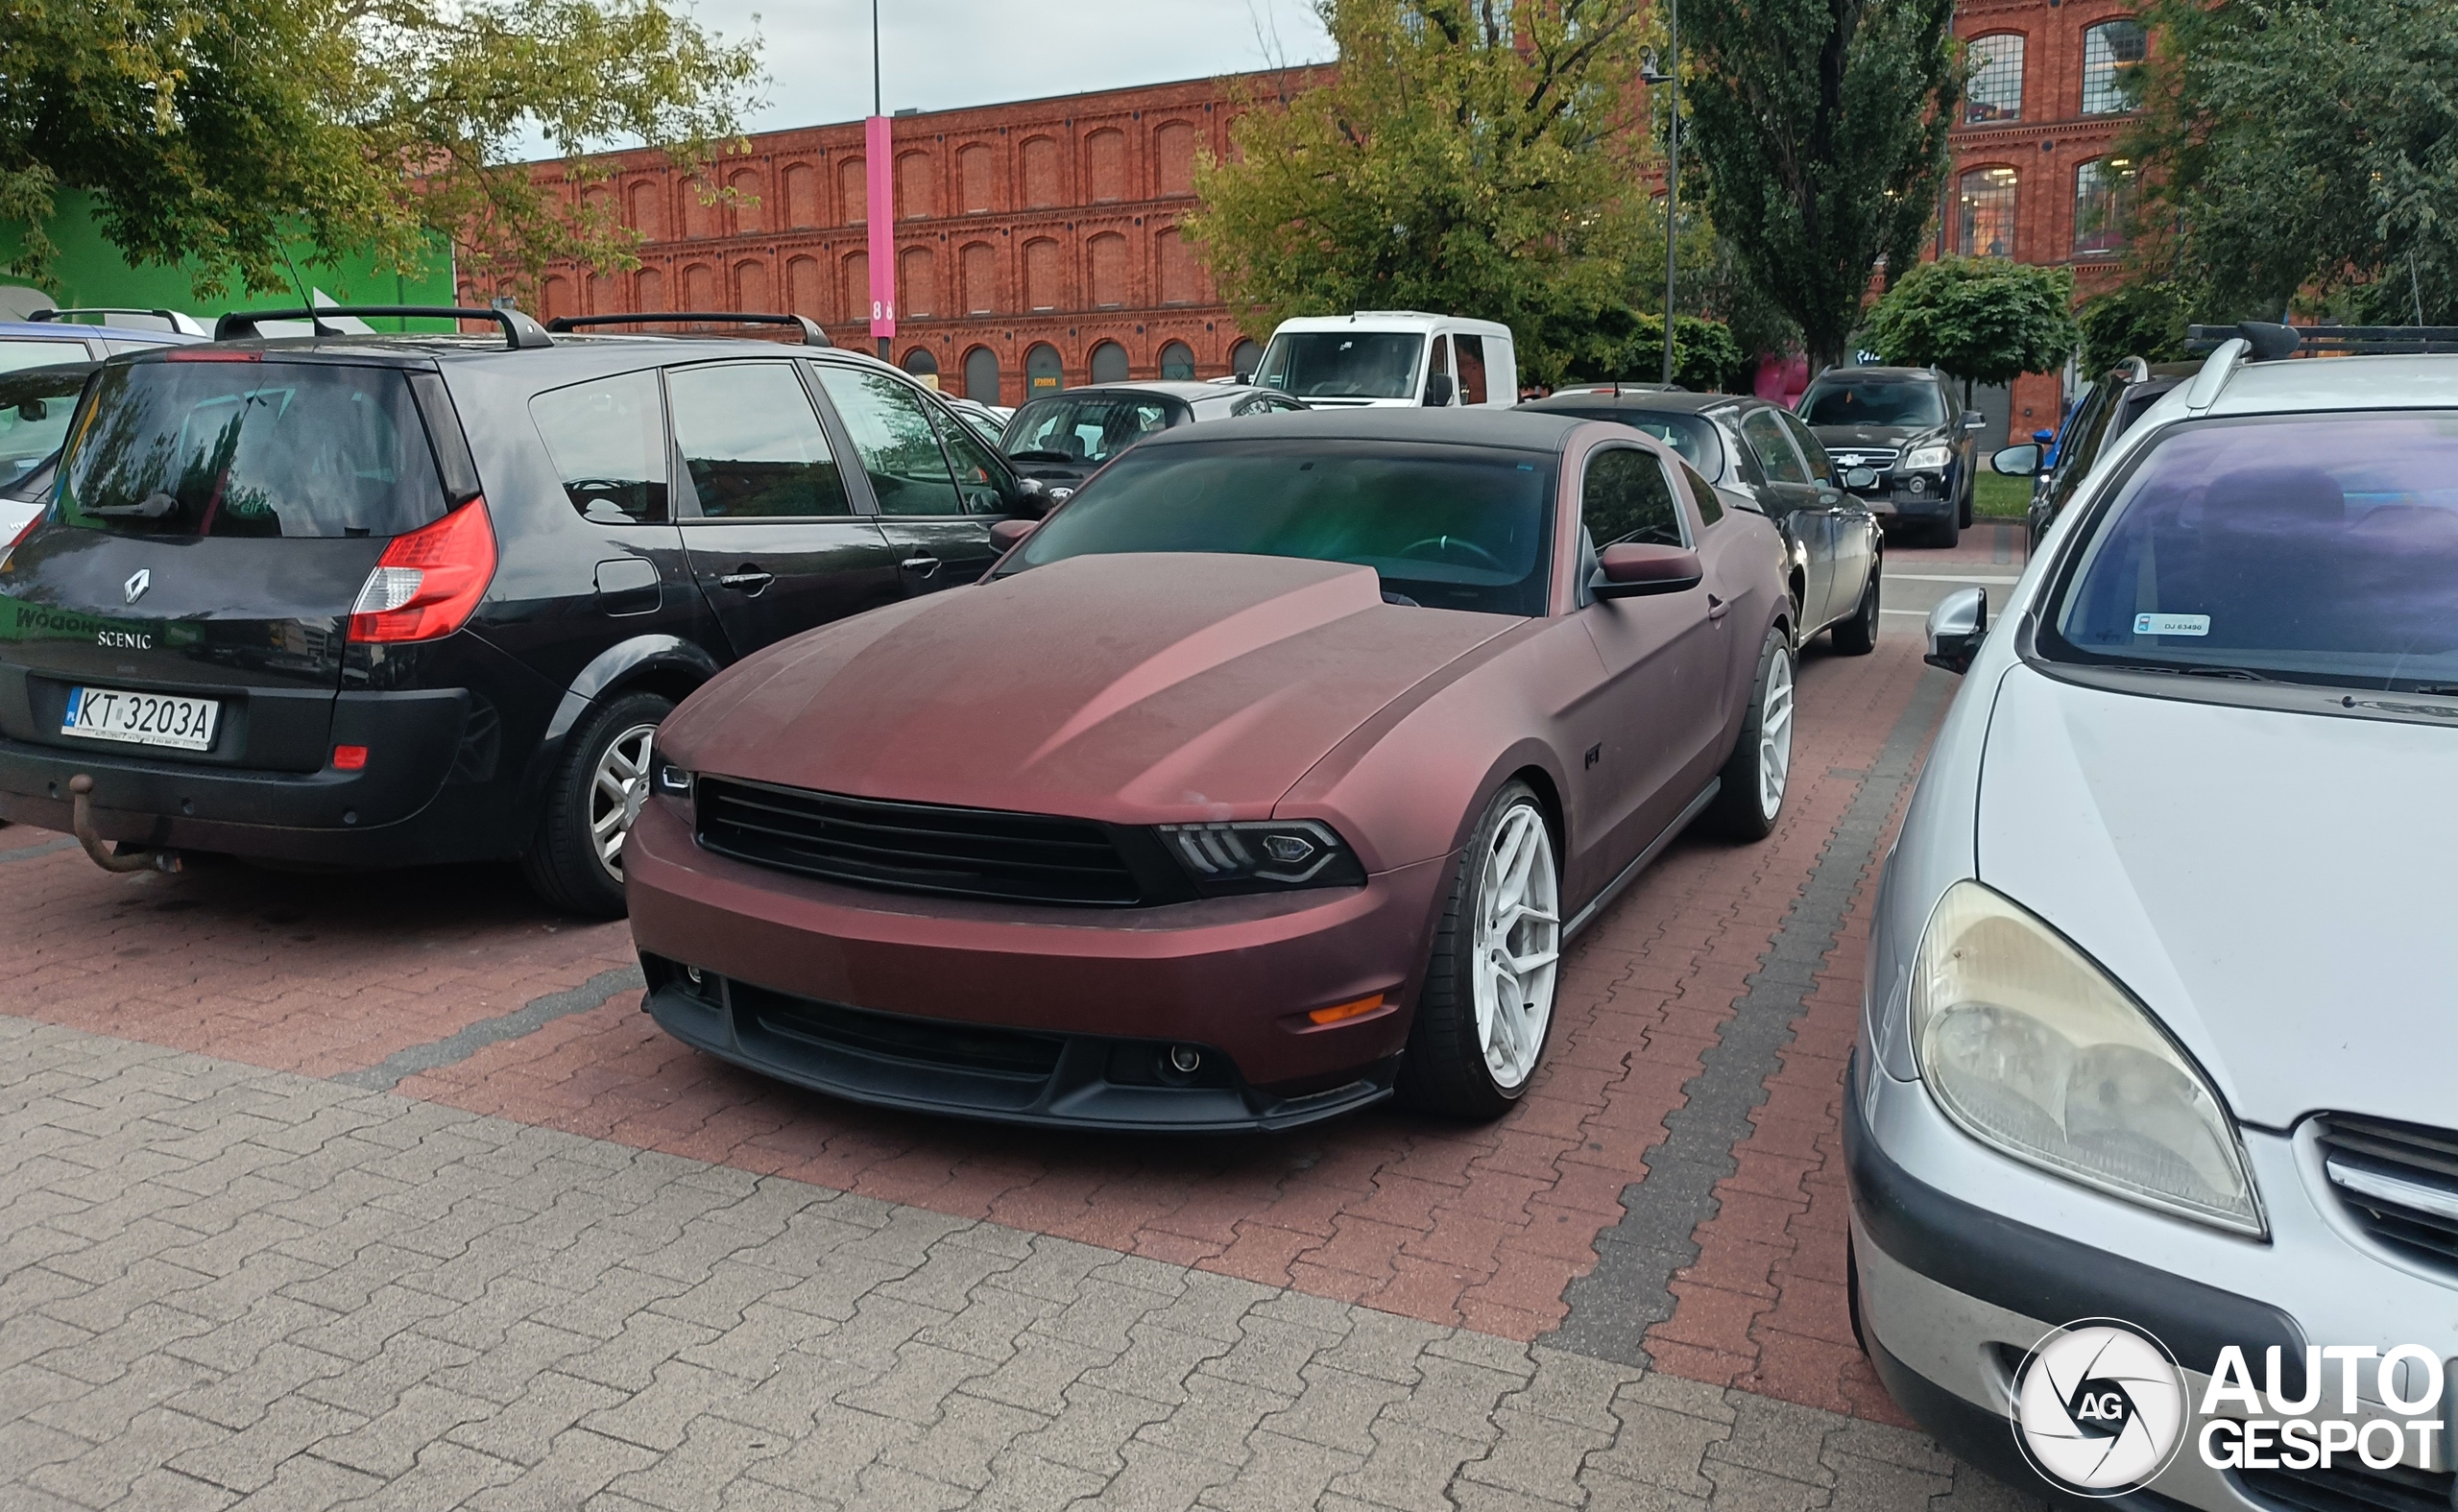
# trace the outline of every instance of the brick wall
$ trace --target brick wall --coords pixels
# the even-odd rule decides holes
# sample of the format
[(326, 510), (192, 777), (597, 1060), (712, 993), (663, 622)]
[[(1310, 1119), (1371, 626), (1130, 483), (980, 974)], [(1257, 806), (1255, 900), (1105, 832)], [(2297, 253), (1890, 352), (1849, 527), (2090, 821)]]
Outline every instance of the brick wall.
[[(967, 362), (996, 361), (998, 401), (1014, 405), (1026, 396), (1028, 355), (1048, 348), (1070, 386), (1091, 381), (1098, 348), (1115, 344), (1131, 377), (1161, 377), (1166, 348), (1183, 344), (1200, 378), (1228, 373), (1241, 334), (1177, 226), (1193, 207), (1192, 170), (1197, 151), (1226, 154), (1232, 102), (1221, 82), (1205, 80), (895, 117), (900, 304), (894, 360), (920, 371), (926, 352), (949, 393), (966, 393)], [(722, 158), (711, 176), (741, 195), (736, 204), (706, 204), (704, 188), (648, 152), (618, 156), (612, 179), (584, 188), (643, 235), (639, 271), (602, 276), (576, 264), (551, 268), (542, 287), (543, 315), (697, 309), (789, 310), (818, 320), (839, 345), (870, 348), (863, 126), (856, 122), (754, 135), (747, 153)], [(560, 164), (541, 166), (547, 181), (561, 181)]]

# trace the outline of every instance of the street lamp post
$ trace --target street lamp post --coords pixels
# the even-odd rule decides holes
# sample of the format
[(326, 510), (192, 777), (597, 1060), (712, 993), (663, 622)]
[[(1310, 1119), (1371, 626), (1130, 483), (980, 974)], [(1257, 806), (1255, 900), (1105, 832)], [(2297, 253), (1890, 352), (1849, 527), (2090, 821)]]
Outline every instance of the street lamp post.
[(1651, 85), (1670, 84), (1668, 127), (1666, 288), (1664, 312), (1662, 383), (1671, 386), (1675, 368), (1674, 342), (1677, 236), (1679, 118), (1679, 87), (1678, 73), (1679, 40), (1678, 0), (1668, 0), (1668, 65), (1661, 71), (1650, 69), (1643, 72), (1643, 80)]

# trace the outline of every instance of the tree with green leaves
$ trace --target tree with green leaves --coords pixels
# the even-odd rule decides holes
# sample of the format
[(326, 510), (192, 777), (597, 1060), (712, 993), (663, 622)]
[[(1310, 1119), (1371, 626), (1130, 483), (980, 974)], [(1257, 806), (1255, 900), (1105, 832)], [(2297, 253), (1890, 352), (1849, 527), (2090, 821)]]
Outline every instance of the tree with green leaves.
[(1961, 89), (1961, 58), (1949, 33), (1954, 0), (1693, 0), (1683, 9), (1683, 96), (1692, 119), (1685, 138), (1706, 177), (1709, 212), (1754, 283), (1798, 326), (1814, 370), (1842, 361), (1881, 258), (1892, 282), (1915, 265), (1935, 207), (1946, 158), (1946, 134)]
[(62, 188), (88, 191), (101, 230), (133, 264), (194, 261), (200, 295), (287, 289), (286, 246), (301, 238), (407, 270), (426, 262), (436, 237), (449, 240), (464, 277), (487, 287), (522, 289), (555, 257), (627, 264), (633, 238), (607, 209), (575, 202), (542, 184), (514, 155), (533, 132), (590, 177), (588, 153), (617, 143), (661, 147), (695, 167), (738, 134), (737, 115), (760, 82), (755, 43), (727, 43), (663, 0), (12, 0), (0, 13), (0, 215), (27, 228), (12, 274), (40, 280), (57, 252), (43, 230)]
[(1649, 0), (1560, 0), (1513, 6), (1506, 0), (1318, 0), (1317, 10), (1339, 53), (1337, 70), (1311, 75), (1283, 98), (1248, 98), (1232, 131), (1233, 156), (1197, 163), (1198, 211), (1187, 224), (1221, 292), (1258, 337), (1288, 316), (1373, 308), (1423, 308), (1504, 321), (1518, 338), (1523, 382), (1556, 383), (1598, 322), (1644, 301), (1639, 270), (1662, 271), (1661, 217), (1647, 193), (1652, 153), (1644, 131), (1627, 130), (1627, 106), (1651, 32)]
[(2085, 300), (2077, 313), (2082, 334), (2083, 365), (2086, 375), (2095, 377), (2128, 357), (2140, 357), (2151, 363), (2184, 359), (2188, 319), (2188, 293), (2173, 280), (2142, 277)]
[(2152, 0), (2142, 12), (2155, 43), (2138, 78), (2140, 109), (2128, 147), (2148, 164), (2140, 220), (2154, 252), (2203, 294), (2196, 306), (2205, 316), (2276, 318), (2301, 295), (2311, 308), (2392, 322), (2458, 323), (2458, 10), (2444, 0), (2279, 0), (2211, 6), (2201, 0)]
[(1902, 276), (1869, 312), (1863, 336), (1888, 362), (1937, 368), (1964, 381), (1965, 405), (1970, 404), (1973, 386), (2006, 384), (2020, 374), (2060, 370), (2083, 339), (2073, 313), (2074, 281), (2071, 269), (2022, 264), (2000, 258), (1952, 256), (1919, 264)]

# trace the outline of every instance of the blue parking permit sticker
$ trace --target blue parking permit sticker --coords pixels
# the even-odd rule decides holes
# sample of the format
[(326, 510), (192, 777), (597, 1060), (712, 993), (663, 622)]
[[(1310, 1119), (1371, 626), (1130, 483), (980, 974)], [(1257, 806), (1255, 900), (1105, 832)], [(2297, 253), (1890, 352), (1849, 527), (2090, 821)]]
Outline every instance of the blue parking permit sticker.
[(2163, 636), (2206, 636), (2209, 631), (2209, 615), (2146, 612), (2136, 615), (2133, 632), (2137, 635)]

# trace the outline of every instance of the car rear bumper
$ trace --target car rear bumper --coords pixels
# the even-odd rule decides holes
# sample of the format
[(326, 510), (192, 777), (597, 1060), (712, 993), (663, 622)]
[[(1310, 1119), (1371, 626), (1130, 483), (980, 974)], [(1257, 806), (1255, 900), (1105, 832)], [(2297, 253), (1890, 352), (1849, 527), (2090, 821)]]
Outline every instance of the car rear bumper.
[[(1453, 866), (1445, 857), (1372, 876), (1364, 887), (1122, 909), (1024, 906), (864, 891), (769, 871), (701, 851), (684, 806), (662, 799), (647, 805), (625, 846), (632, 928), (651, 979), (647, 1009), (678, 1039), (767, 1074), (859, 1101), (1013, 1121), (1107, 1128), (1196, 1131), (1284, 1127), (1334, 1116), (1388, 1096), (1427, 952), (1429, 924)], [(1382, 995), (1381, 1008), (1326, 1026), (1310, 1022), (1308, 1011)], [(1199, 1055), (1201, 1070), (1171, 1076), (1162, 1057), (1179, 1045)]]
[(191, 762), (146, 747), (101, 741), (76, 746), (0, 738), (0, 818), (64, 831), (72, 825), (71, 778), (91, 776), (93, 823), (102, 838), (144, 847), (220, 852), (257, 858), (334, 865), (384, 865), (458, 857), (463, 848), (434, 834), (437, 802), (463, 753), (470, 699), (462, 688), (437, 691), (339, 694), (333, 705), (331, 742), (366, 747), (366, 766), (356, 771), (270, 772)]

